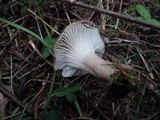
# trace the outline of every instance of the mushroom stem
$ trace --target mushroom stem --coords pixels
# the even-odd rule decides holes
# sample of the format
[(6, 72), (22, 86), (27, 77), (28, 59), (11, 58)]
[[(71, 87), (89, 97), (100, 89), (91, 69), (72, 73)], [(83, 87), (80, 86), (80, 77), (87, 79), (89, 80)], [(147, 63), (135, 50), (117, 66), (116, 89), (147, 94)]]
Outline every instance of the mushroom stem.
[(94, 53), (89, 53), (84, 59), (82, 62), (82, 69), (88, 72), (97, 78), (98, 78), (110, 81), (112, 77), (113, 74), (117, 71), (118, 71), (118, 69), (114, 67), (116, 66), (112, 63), (108, 61), (106, 61), (101, 58)]

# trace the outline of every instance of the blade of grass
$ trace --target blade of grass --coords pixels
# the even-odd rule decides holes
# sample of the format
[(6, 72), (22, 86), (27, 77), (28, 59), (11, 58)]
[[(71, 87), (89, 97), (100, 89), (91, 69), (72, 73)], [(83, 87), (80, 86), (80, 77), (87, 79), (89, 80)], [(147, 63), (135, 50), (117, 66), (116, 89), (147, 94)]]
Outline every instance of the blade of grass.
[(2, 22), (10, 25), (11, 26), (21, 30), (33, 36), (39, 40), (46, 46), (47, 46), (46, 42), (44, 41), (43, 40), (41, 37), (32, 31), (17, 24), (13, 22), (7, 20), (3, 18), (0, 18), (0, 22)]
[(45, 113), (46, 113), (50, 102), (51, 96), (53, 92), (54, 83), (55, 83), (56, 72), (54, 70), (53, 76), (50, 87), (49, 92), (47, 98), (47, 100), (45, 109)]
[[(48, 30), (46, 25), (44, 23), (45, 30), (48, 36), (52, 38), (51, 34), (50, 36), (49, 30)], [(52, 56), (54, 56), (50, 47), (50, 45), (46, 44), (49, 46), (47, 47), (51, 55), (52, 53)], [(54, 41), (53, 45), (54, 47), (54, 43), (55, 43)], [(52, 40), (53, 40), (54, 39), (52, 39)]]
[(78, 99), (74, 100), (74, 103), (77, 109), (80, 116), (81, 117), (83, 117), (79, 104), (77, 100)]
[(11, 116), (15, 116), (17, 113), (19, 109), (19, 107), (15, 108), (16, 109), (12, 112)]
[(47, 26), (44, 24), (43, 24), (46, 32), (49, 37), (51, 37), (51, 36), (48, 29), (47, 30)]

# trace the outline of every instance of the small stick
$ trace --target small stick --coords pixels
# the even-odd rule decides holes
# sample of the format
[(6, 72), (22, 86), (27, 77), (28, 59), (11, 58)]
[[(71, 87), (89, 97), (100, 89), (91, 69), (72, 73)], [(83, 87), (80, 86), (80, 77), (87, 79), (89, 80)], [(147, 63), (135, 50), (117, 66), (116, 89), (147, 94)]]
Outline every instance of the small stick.
[[(24, 109), (25, 107), (25, 105), (16, 97), (11, 94), (7, 89), (3, 87), (4, 86), (0, 84), (0, 92), (10, 100), (10, 101), (15, 103), (19, 106)], [(26, 110), (29, 114), (33, 114), (33, 113), (27, 106)]]
[(99, 12), (103, 14), (109, 15), (114, 17), (118, 18), (131, 22), (142, 25), (153, 28), (160, 30), (160, 25), (156, 25), (148, 22), (147, 21), (143, 21), (136, 18), (131, 17), (121, 14), (111, 11), (106, 10), (95, 6), (90, 5), (80, 2), (79, 2), (75, 0), (61, 0), (67, 3), (71, 3), (69, 4), (77, 6), (88, 9), (98, 12)]

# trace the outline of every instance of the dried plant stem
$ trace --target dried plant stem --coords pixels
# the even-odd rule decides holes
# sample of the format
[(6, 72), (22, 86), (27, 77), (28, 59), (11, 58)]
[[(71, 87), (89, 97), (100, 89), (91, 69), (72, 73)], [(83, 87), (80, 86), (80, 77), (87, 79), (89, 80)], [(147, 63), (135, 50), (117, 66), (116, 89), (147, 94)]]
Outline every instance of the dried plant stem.
[[(123, 0), (121, 0), (120, 2), (119, 13), (118, 11), (119, 15), (122, 9), (122, 6)], [(119, 22), (119, 18), (117, 18), (116, 25), (115, 24), (115, 29), (119, 28), (118, 27)]]
[(125, 15), (110, 11), (104, 9), (94, 6), (90, 5), (80, 2), (79, 2), (75, 0), (63, 0), (63, 1), (71, 4), (72, 5), (78, 6), (84, 8), (89, 9), (94, 11), (99, 12), (103, 14), (109, 15), (117, 18), (125, 20), (131, 22), (142, 25), (153, 28), (158, 29), (160, 30), (160, 25), (156, 25), (148, 22), (147, 21), (143, 21), (136, 18), (130, 17)]

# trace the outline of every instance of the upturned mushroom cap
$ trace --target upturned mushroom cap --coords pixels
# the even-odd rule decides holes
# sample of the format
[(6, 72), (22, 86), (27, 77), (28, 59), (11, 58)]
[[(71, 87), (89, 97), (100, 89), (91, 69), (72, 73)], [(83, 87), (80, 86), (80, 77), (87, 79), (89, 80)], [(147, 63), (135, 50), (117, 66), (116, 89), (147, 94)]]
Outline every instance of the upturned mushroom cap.
[(81, 69), (82, 61), (90, 52), (94, 53), (101, 57), (104, 53), (105, 49), (105, 46), (103, 41), (99, 33), (98, 29), (94, 27), (91, 23), (92, 22), (76, 22), (72, 23), (67, 27), (65, 29), (61, 34), (54, 48), (55, 58), (55, 64), (54, 66), (55, 70), (62, 70), (62, 76), (65, 77), (77, 76), (86, 74), (87, 72)]

